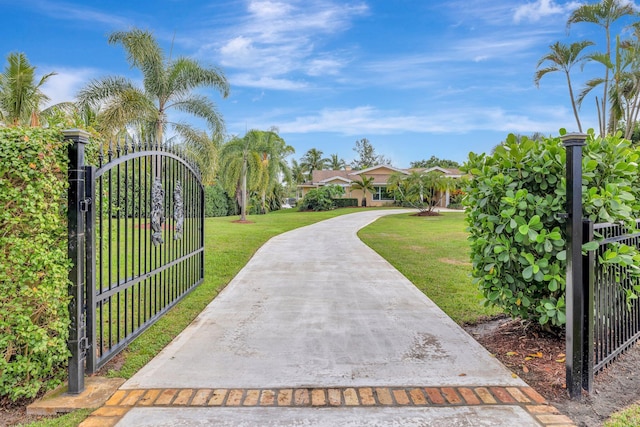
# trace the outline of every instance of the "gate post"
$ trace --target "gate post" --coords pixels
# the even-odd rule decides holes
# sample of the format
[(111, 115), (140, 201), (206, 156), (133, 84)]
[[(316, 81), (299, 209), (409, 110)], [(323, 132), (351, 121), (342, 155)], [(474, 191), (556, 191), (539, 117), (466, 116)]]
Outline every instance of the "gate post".
[(73, 394), (81, 393), (84, 389), (85, 353), (86, 346), (85, 325), (85, 303), (84, 299), (85, 293), (85, 228), (84, 211), (87, 202), (85, 198), (84, 149), (89, 140), (90, 134), (85, 131), (77, 129), (63, 130), (64, 138), (74, 143), (68, 147), (69, 163), (68, 179), (69, 183), (68, 194), (68, 255), (72, 262), (72, 266), (69, 275), (70, 282), (68, 288), (70, 298), (69, 307), (70, 320), (68, 346), (71, 353), (68, 369), (68, 393)]
[(580, 133), (571, 133), (562, 136), (561, 139), (566, 149), (566, 205), (567, 213), (566, 234), (567, 240), (566, 293), (565, 299), (566, 305), (566, 386), (572, 399), (580, 399), (582, 394), (583, 377), (585, 366), (583, 355), (584, 343), (584, 302), (582, 258), (583, 229), (582, 220), (582, 151), (587, 135)]

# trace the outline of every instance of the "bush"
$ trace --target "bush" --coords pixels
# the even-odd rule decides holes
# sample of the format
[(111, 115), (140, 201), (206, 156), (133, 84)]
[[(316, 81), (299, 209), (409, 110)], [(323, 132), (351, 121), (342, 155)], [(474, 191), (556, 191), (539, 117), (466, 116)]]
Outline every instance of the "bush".
[(335, 208), (352, 207), (358, 207), (358, 199), (354, 198), (334, 198), (333, 200)]
[(344, 190), (341, 186), (335, 185), (328, 185), (321, 187), (312, 189), (307, 193), (299, 204), (299, 211), (306, 211), (310, 210), (317, 211), (323, 211), (330, 210), (335, 208), (335, 199), (345, 193)]
[(14, 400), (34, 397), (41, 389), (55, 387), (64, 377), (68, 356), (67, 343), (69, 322), (68, 309), (68, 273), (70, 266), (67, 254), (66, 199), (67, 177), (67, 146), (58, 130), (0, 128), (0, 227), (0, 328), (0, 394)]
[[(538, 141), (524, 140), (519, 144), (513, 135), (509, 135), (506, 142), (497, 147), (493, 155), (471, 153), (462, 170), (472, 175), (464, 201), (467, 211), (467, 221), (470, 238), (474, 282), (485, 296), (485, 304), (498, 306), (513, 317), (536, 320), (544, 326), (562, 326), (565, 322), (565, 225), (559, 214), (565, 212), (566, 193), (565, 168), (566, 153), (559, 138), (548, 138)], [(639, 215), (640, 185), (637, 162), (640, 157), (640, 148), (633, 147), (618, 135), (600, 139), (590, 130), (583, 156), (583, 215), (597, 222), (628, 220)]]
[(225, 191), (219, 185), (205, 186), (205, 217), (221, 217), (229, 215), (229, 199)]

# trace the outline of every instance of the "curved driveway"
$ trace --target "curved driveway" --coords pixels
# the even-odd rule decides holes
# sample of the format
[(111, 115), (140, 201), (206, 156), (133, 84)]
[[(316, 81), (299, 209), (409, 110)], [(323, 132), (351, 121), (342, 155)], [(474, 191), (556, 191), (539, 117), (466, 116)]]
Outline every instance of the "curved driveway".
[[(458, 399), (467, 390), (477, 390), (474, 399), (482, 398), (481, 390), (526, 388), (526, 384), (512, 374), (386, 261), (358, 239), (357, 231), (381, 216), (405, 212), (394, 210), (365, 211), (341, 216), (282, 234), (268, 241), (230, 283), (185, 331), (123, 386), (121, 393), (144, 393), (140, 390), (190, 390), (239, 389), (246, 406), (253, 389), (265, 396), (271, 390), (322, 389), (322, 398), (331, 400), (330, 388), (344, 390), (339, 407), (305, 408), (251, 407), (229, 408), (232, 397), (228, 394), (226, 407), (186, 408), (158, 407), (159, 400), (145, 408), (142, 403), (127, 412), (118, 425), (203, 425), (242, 426), (265, 425), (453, 425), (460, 426), (493, 425), (539, 425), (522, 405), (437, 407), (403, 407), (398, 395), (390, 407), (383, 407), (385, 390), (401, 387), (446, 387), (459, 390)], [(346, 390), (360, 390), (358, 405), (367, 405), (363, 390), (379, 390), (370, 408), (351, 408)], [(190, 396), (191, 407), (197, 398), (196, 393)]]

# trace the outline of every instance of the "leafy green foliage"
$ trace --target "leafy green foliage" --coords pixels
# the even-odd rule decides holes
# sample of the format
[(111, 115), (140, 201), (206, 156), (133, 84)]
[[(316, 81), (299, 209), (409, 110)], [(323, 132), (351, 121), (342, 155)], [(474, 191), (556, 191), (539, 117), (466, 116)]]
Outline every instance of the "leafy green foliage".
[(230, 203), (235, 203), (235, 201), (230, 199), (220, 185), (214, 185), (205, 187), (205, 217), (220, 217), (229, 215), (229, 207)]
[[(484, 295), (486, 304), (498, 306), (513, 317), (538, 320), (542, 325), (559, 326), (565, 324), (565, 281), (566, 261), (564, 224), (559, 215), (565, 211), (566, 192), (565, 169), (566, 152), (559, 138), (545, 138), (535, 141), (525, 138), (519, 142), (511, 134), (505, 143), (497, 147), (492, 155), (470, 153), (469, 159), (462, 169), (473, 177), (469, 182), (465, 202), (472, 255), (474, 282)], [(637, 173), (637, 162), (640, 157), (640, 151), (618, 135), (597, 139), (590, 130), (583, 156), (583, 214), (596, 222), (631, 221), (640, 211), (640, 180)], [(633, 250), (627, 248), (622, 250), (626, 260), (633, 257)]]
[(41, 388), (49, 388), (58, 384), (62, 379), (68, 356), (66, 344), (69, 323), (67, 289), (70, 264), (67, 255), (66, 203), (67, 157), (66, 145), (58, 131), (33, 128), (1, 128), (0, 134), (0, 244), (0, 394), (13, 400), (35, 396)]
[(337, 198), (344, 194), (344, 190), (341, 186), (335, 185), (328, 185), (319, 188), (311, 189), (305, 196), (299, 205), (299, 211), (306, 211), (310, 210), (317, 211), (324, 211), (333, 209), (336, 207), (333, 199)]
[(460, 167), (459, 163), (455, 161), (446, 159), (441, 159), (437, 157), (432, 155), (429, 159), (425, 159), (417, 161), (410, 162), (410, 168), (430, 168), (434, 167), (451, 168), (456, 169)]

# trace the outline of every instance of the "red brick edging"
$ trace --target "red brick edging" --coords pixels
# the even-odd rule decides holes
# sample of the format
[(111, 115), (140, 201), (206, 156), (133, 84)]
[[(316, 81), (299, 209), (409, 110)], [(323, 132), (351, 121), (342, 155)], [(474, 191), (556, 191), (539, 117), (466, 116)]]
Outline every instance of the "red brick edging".
[(92, 413), (80, 426), (85, 427), (102, 426), (114, 426), (132, 407), (369, 407), (373, 406), (408, 407), (441, 407), (485, 405), (489, 406), (502, 405), (520, 406), (529, 413), (543, 426), (576, 426), (569, 418), (561, 414), (531, 387), (510, 387), (497, 386), (493, 387), (345, 387), (323, 388), (227, 389), (146, 389), (118, 390), (103, 406)]

